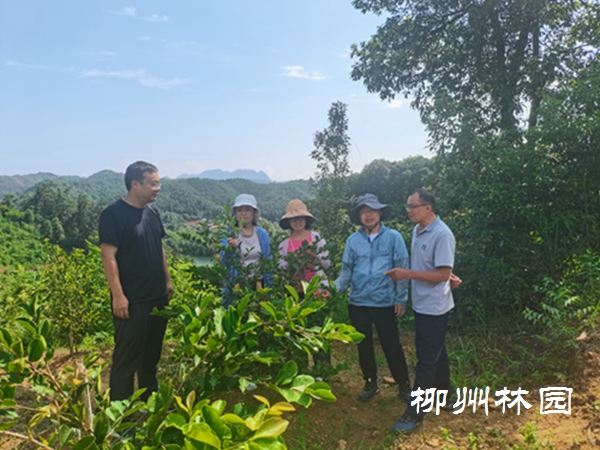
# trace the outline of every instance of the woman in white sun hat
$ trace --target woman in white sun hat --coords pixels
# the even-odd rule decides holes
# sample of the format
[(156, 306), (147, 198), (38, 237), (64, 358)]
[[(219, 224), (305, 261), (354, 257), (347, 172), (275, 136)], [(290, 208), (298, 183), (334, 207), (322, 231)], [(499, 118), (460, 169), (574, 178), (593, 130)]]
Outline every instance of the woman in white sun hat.
[[(232, 213), (236, 220), (236, 225), (240, 226), (240, 230), (237, 236), (231, 236), (223, 238), (222, 245), (237, 249), (235, 256), (243, 267), (258, 266), (262, 258), (270, 258), (270, 239), (266, 231), (257, 225), (260, 218), (260, 211), (255, 197), (250, 194), (239, 194), (232, 207)], [(238, 280), (242, 281), (257, 281), (248, 283), (251, 288), (272, 285), (272, 275), (268, 273), (256, 274), (250, 269), (251, 280)], [(231, 253), (224, 250), (221, 253), (221, 263), (228, 268), (228, 281), (233, 282), (239, 275), (238, 271), (234, 266)], [(235, 299), (226, 281), (223, 291), (223, 306), (231, 306)]]

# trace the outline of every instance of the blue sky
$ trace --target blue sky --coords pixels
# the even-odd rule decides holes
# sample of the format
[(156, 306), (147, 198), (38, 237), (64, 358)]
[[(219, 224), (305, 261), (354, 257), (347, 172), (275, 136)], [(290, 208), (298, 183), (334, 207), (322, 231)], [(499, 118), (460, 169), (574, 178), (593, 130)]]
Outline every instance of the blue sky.
[(38, 0), (0, 0), (0, 174), (9, 175), (42, 172), (88, 176), (105, 168), (122, 172), (129, 163), (142, 158), (157, 165), (163, 177), (218, 168), (226, 170), (244, 169), (263, 170), (276, 181), (311, 177), (316, 166), (309, 156), (314, 132), (327, 126), (327, 111), (333, 101), (348, 103), (349, 132), (352, 142), (350, 161), (353, 172), (375, 159), (399, 160), (411, 155), (431, 155), (426, 148), (427, 139), (417, 114), (403, 97), (389, 104), (366, 92), (363, 83), (350, 81), (350, 45), (367, 39), (386, 18), (362, 14), (352, 7), (350, 0), (313, 0), (147, 1), (141, 2)]

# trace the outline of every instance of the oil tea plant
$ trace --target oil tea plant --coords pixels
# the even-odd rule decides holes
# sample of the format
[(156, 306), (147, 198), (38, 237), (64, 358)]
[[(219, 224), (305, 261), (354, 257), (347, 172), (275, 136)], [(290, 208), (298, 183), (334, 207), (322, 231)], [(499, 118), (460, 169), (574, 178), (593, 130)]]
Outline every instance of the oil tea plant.
[[(325, 307), (326, 303), (314, 298), (320, 287), (318, 276), (309, 283), (303, 283), (305, 295), (303, 300), (293, 288), (287, 287), (287, 296), (277, 298), (280, 293), (265, 289), (246, 293), (234, 306), (226, 309), (218, 305), (220, 298), (211, 293), (199, 293), (196, 304), (172, 308), (163, 314), (174, 317), (185, 326), (177, 347), (173, 352), (171, 366), (175, 372), (176, 377), (205, 396), (239, 387), (243, 390), (251, 383), (262, 383), (273, 387), (271, 381), (274, 371), (281, 368), (289, 361), (302, 361), (307, 355), (329, 350), (330, 341), (336, 340), (348, 343), (358, 342), (364, 337), (350, 325), (335, 323), (328, 317), (318, 325), (307, 327), (309, 318)], [(296, 401), (305, 406), (309, 406), (310, 398), (285, 391), (277, 390), (289, 401)], [(320, 387), (313, 396), (326, 400), (330, 399), (330, 393), (322, 392)], [(261, 309), (250, 308), (257, 303)]]
[[(317, 278), (305, 286), (306, 300), (300, 300), (296, 292), (289, 287), (280, 309), (268, 298), (269, 290), (248, 293), (233, 307), (223, 308), (214, 293), (199, 292), (196, 303), (174, 307), (167, 311), (184, 331), (167, 362), (167, 373), (157, 392), (153, 393), (146, 403), (139, 400), (143, 390), (137, 391), (131, 399), (111, 402), (100, 381), (103, 364), (97, 355), (89, 354), (74, 367), (60, 366), (53, 359), (54, 350), (50, 344), (52, 327), (36, 297), (22, 307), (23, 314), (18, 321), (26, 325), (26, 333), (18, 333), (0, 328), (0, 434), (46, 449), (143, 449), (148, 450), (209, 449), (287, 449), (282, 436), (288, 425), (282, 414), (296, 410), (294, 404), (308, 408), (314, 399), (334, 401), (335, 397), (326, 383), (316, 381), (312, 376), (299, 374), (295, 359), (300, 353), (307, 354), (326, 348), (332, 340), (356, 342), (363, 338), (352, 327), (327, 321), (318, 327), (306, 328), (306, 319), (324, 306), (323, 302), (313, 299), (320, 282)], [(250, 406), (240, 403), (230, 408), (217, 396), (237, 386), (245, 391), (251, 382), (260, 384), (282, 396), (282, 401), (273, 402), (259, 395), (249, 399)], [(259, 312), (247, 309), (252, 302), (259, 302)]]

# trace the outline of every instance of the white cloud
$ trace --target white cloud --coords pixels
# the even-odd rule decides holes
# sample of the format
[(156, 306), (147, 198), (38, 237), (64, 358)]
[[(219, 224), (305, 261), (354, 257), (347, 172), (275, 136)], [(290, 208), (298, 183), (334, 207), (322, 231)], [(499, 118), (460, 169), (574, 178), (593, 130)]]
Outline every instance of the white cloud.
[(127, 6), (129, 7), (125, 7), (121, 12), (121, 14), (133, 17), (137, 16), (136, 15), (136, 8), (132, 6)]
[(5, 60), (5, 66), (8, 67), (15, 67), (31, 69), (50, 70), (56, 70), (51, 67), (42, 65), (23, 63), (11, 60), (7, 60), (6, 62)]
[(101, 56), (115, 56), (117, 55), (113, 52), (105, 50), (101, 50), (103, 51), (96, 52), (96, 55)]
[(142, 86), (156, 88), (164, 90), (168, 90), (173, 87), (180, 86), (189, 83), (189, 79), (176, 78), (168, 79), (164, 79), (148, 74), (144, 69), (109, 71), (105, 71), (94, 69), (81, 71), (80, 76), (86, 78), (109, 78), (135, 81), (139, 82)]
[(297, 65), (292, 66), (284, 66), (284, 76), (306, 79), (317, 81), (323, 80), (327, 77), (316, 71), (307, 71), (304, 67)]
[(385, 104), (386, 108), (398, 108), (402, 107), (403, 103), (401, 100), (395, 99), (391, 99), (393, 100), (390, 100)]
[(153, 14), (150, 16), (144, 17), (140, 17), (141, 20), (143, 20), (151, 22), (166, 22), (169, 20), (169, 16), (165, 15), (161, 15)]
[(127, 6), (120, 11), (114, 12), (116, 14), (133, 18), (139, 20), (158, 23), (162, 22), (166, 22), (169, 20), (169, 16), (165, 15), (154, 14), (147, 16), (139, 15), (136, 8), (132, 6)]

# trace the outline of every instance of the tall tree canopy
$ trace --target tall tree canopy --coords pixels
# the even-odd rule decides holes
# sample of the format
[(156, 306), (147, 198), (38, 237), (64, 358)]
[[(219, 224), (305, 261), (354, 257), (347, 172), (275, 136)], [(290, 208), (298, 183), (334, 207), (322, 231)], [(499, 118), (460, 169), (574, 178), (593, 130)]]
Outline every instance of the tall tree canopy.
[(537, 123), (542, 89), (551, 84), (561, 72), (577, 73), (580, 67), (594, 59), (597, 50), (599, 6), (597, 1), (543, 0), (354, 0), (353, 5), (364, 13), (390, 14), (386, 21), (369, 40), (353, 46), (352, 54), (355, 59), (351, 78), (363, 81), (369, 91), (378, 93), (382, 99), (391, 99), (398, 94), (410, 96), (429, 132), (435, 150), (442, 152), (472, 141), (472, 137), (503, 132), (513, 133)]

